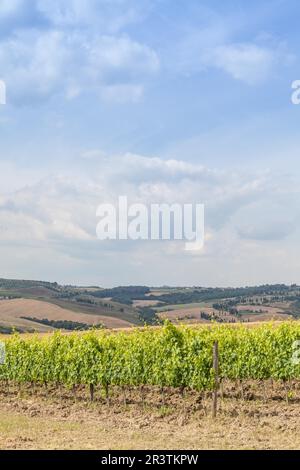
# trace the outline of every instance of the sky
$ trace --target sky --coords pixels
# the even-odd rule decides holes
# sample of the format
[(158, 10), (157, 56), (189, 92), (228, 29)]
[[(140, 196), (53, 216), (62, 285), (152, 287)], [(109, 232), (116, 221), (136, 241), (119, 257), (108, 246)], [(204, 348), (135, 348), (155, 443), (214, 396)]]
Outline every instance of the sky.
[[(298, 23), (300, 4), (295, 0), (136, 0), (0, 0), (0, 79), (6, 83), (6, 104), (0, 106), (0, 277), (49, 280), (69, 284), (112, 286), (136, 284), (141, 285), (241, 286), (268, 283), (300, 283), (300, 168), (299, 157), (300, 107), (291, 102), (292, 83), (300, 78), (300, 32)], [(198, 252), (186, 252), (181, 241), (99, 241), (96, 234), (98, 204), (117, 201), (119, 195), (127, 195), (131, 202), (156, 203), (203, 203), (205, 207), (205, 245)]]

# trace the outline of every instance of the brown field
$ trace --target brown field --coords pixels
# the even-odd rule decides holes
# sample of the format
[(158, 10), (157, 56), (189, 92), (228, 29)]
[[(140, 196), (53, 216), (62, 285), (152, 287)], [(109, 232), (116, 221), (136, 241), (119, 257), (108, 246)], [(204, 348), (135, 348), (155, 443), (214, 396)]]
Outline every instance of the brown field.
[[(158, 312), (158, 316), (162, 319), (168, 319), (172, 321), (181, 321), (191, 323), (209, 323), (209, 322), (200, 318), (200, 313), (204, 312), (210, 315), (217, 313), (221, 317), (228, 320), (231, 319), (236, 320), (235, 316), (227, 315), (222, 317), (221, 312), (218, 312), (211, 307), (203, 306), (199, 307), (185, 308), (179, 308), (174, 310)], [(274, 320), (276, 321), (293, 319), (291, 315), (286, 314), (282, 308), (266, 306), (261, 306), (243, 305), (236, 308), (241, 312), (246, 312), (242, 315), (242, 319), (253, 322), (268, 321)], [(262, 313), (255, 313), (261, 309)]]
[(23, 317), (33, 317), (39, 319), (66, 320), (94, 325), (101, 323), (105, 325), (108, 328), (122, 328), (131, 326), (130, 322), (117, 318), (104, 315), (87, 314), (85, 313), (75, 312), (47, 302), (37, 300), (25, 299), (14, 299), (12, 300), (4, 300), (0, 301), (0, 324), (4, 326), (9, 326), (30, 328), (34, 328), (40, 331), (51, 331), (49, 327), (20, 318)]
[(16, 289), (16, 292), (21, 295), (35, 297), (42, 297), (49, 298), (53, 297), (58, 294), (57, 293), (57, 292), (42, 286), (38, 286), (36, 287), (26, 288), (22, 288)]
[(161, 301), (149, 300), (134, 300), (133, 302), (133, 306), (136, 307), (150, 307), (158, 305), (160, 302)]
[(117, 319), (121, 318), (131, 324), (140, 324), (137, 311), (133, 307), (122, 304), (115, 302), (109, 302), (110, 306), (105, 306), (101, 298), (96, 305), (76, 302), (68, 300), (60, 299), (51, 299), (51, 303), (56, 305), (64, 309), (69, 310), (76, 313), (93, 315), (100, 316), (113, 317)]
[(261, 310), (264, 314), (278, 314), (284, 313), (284, 309), (281, 308), (277, 306), (269, 306), (259, 305), (255, 306), (251, 305), (240, 305), (236, 308), (240, 311), (250, 311), (254, 313)]
[[(242, 318), (251, 321), (258, 321), (285, 320), (292, 319), (292, 316), (285, 313), (284, 309), (278, 306), (263, 306), (241, 305), (236, 308), (242, 313)], [(263, 313), (255, 313), (261, 310)]]
[(206, 323), (206, 321), (200, 318), (200, 313), (199, 309), (183, 309), (181, 310), (169, 311), (161, 313), (158, 313), (158, 317), (162, 320), (169, 320), (173, 322), (177, 322), (198, 323)]
[(249, 320), (251, 322), (260, 322), (279, 321), (284, 321), (293, 320), (293, 317), (287, 314), (281, 313), (264, 313), (266, 314), (245, 315), (244, 314), (242, 318)]
[(71, 391), (63, 390), (60, 393), (51, 389), (37, 388), (33, 392), (31, 388), (23, 388), (21, 395), (12, 387), (7, 391), (6, 387), (1, 388), (0, 435), (0, 450), (59, 449), (108, 449), (113, 450), (136, 449), (189, 449), (193, 450), (222, 449), (226, 450), (237, 449), (245, 450), (300, 449), (299, 421), (300, 417), (299, 391), (295, 385), (294, 397), (287, 404), (284, 398), (285, 394), (283, 386), (273, 388), (267, 383), (266, 390), (267, 396), (263, 399), (263, 388), (261, 384), (245, 385), (245, 398), (241, 399), (238, 390), (231, 384), (226, 384), (224, 396), (219, 402), (218, 415), (216, 419), (211, 419), (211, 400), (210, 395), (187, 391), (186, 396), (182, 397), (176, 390), (167, 390), (164, 405), (159, 391), (149, 388), (145, 389), (145, 404), (143, 405), (138, 391), (133, 390), (127, 391), (126, 404), (121, 390), (115, 390), (108, 406), (98, 388), (94, 404), (87, 400), (88, 394), (85, 388), (78, 389), (75, 399)]
[(283, 302), (277, 302), (272, 305), (277, 308), (282, 310), (286, 310), (286, 308), (289, 308), (291, 306), (292, 302), (287, 301)]
[[(174, 321), (184, 321), (190, 323), (198, 322), (199, 323), (209, 323), (209, 321), (200, 318), (200, 312), (204, 312), (211, 315), (217, 311), (211, 307), (193, 307), (191, 308), (182, 308), (158, 313), (158, 315), (162, 320), (167, 319)], [(228, 319), (232, 317), (227, 316)]]
[(186, 317), (187, 316), (193, 317), (195, 319), (199, 319), (200, 317), (200, 312), (212, 313), (216, 310), (210, 307), (201, 308), (197, 307), (198, 308), (182, 308), (174, 310), (166, 311), (158, 313), (159, 317), (163, 319), (167, 319), (174, 320)]
[(160, 289), (162, 290), (158, 290), (156, 291), (154, 290), (149, 293), (145, 294), (146, 297), (148, 297), (152, 295), (155, 296), (160, 296), (165, 294), (169, 294), (171, 291), (167, 289)]

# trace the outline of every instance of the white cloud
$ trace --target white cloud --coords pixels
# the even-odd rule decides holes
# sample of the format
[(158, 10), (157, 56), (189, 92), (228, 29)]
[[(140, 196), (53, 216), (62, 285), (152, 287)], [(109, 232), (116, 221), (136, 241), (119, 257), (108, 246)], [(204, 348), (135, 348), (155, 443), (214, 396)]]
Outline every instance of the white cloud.
[(53, 24), (58, 25), (62, 25), (84, 23), (89, 22), (94, 12), (95, 6), (95, 1), (69, 0), (37, 0), (37, 6), (38, 10), (42, 12)]
[(0, 195), (4, 196), (3, 195), (15, 192), (27, 186), (32, 186), (36, 184), (40, 181), (43, 176), (43, 174), (40, 170), (36, 169), (28, 168), (22, 168), (10, 161), (6, 160), (0, 160)]
[(19, 11), (22, 6), (23, 6), (24, 2), (23, 0), (1, 0), (0, 9), (0, 18), (6, 18), (11, 16), (15, 14)]
[(147, 73), (156, 73), (159, 67), (159, 61), (155, 52), (148, 47), (132, 40), (126, 36), (119, 37), (109, 36), (102, 36), (86, 44), (88, 64), (91, 66), (91, 74), (97, 76), (97, 72), (101, 77), (105, 72), (113, 74), (114, 69), (119, 73), (123, 71), (128, 74)]
[(251, 44), (233, 44), (218, 46), (212, 53), (211, 61), (213, 65), (223, 70), (232, 76), (234, 79), (243, 81), (251, 85), (261, 82), (267, 79), (278, 59), (277, 52), (269, 48)]
[(98, 30), (114, 33), (118, 32), (125, 26), (133, 22), (137, 22), (144, 15), (148, 4), (141, 0), (137, 2), (133, 0), (45, 0), (36, 0), (36, 9), (56, 27), (75, 26), (83, 26), (87, 25), (90, 27), (97, 26)]
[(270, 241), (277, 240), (284, 240), (297, 230), (300, 213), (299, 204), (299, 191), (289, 190), (286, 189), (286, 194), (277, 193), (274, 199), (268, 195), (264, 195), (258, 202), (253, 201), (244, 208), (236, 213), (233, 220), (240, 238), (251, 240), (266, 240)]
[(106, 99), (125, 101), (138, 101), (143, 94), (144, 84), (149, 76), (153, 76), (159, 69), (159, 60), (155, 52), (149, 48), (132, 40), (128, 37), (101, 36), (97, 38), (88, 38), (78, 33), (66, 33), (54, 30), (41, 32), (29, 31), (17, 33), (11, 38), (0, 41), (0, 67), (3, 79), (6, 81), (8, 89), (8, 99), (17, 102), (29, 102), (40, 99), (45, 99), (57, 94), (71, 99), (85, 92), (93, 92)]
[(29, 0), (1, 0), (0, 5), (0, 21), (5, 32), (12, 31), (17, 27), (29, 27), (34, 18), (38, 26), (54, 28), (83, 28), (87, 27), (96, 29), (102, 33), (117, 33), (129, 24), (140, 21), (147, 13), (151, 4), (148, 0), (119, 0)]
[(129, 17), (133, 20), (133, 12), (135, 3), (130, 0), (95, 1), (69, 0), (34, 1), (30, 8), (22, 0), (11, 2), (4, 1), (0, 5), (0, 19), (3, 23), (3, 31), (0, 35), (0, 62), (1, 78), (6, 81), (8, 90), (8, 102), (25, 103), (48, 99), (54, 95), (59, 95), (68, 99), (73, 99), (86, 92), (95, 94), (107, 100), (120, 101), (138, 101), (143, 95), (145, 84), (158, 72), (160, 65), (157, 53), (150, 47), (133, 39), (120, 31)]
[(216, 69), (224, 72), (234, 79), (241, 81), (249, 85), (254, 85), (262, 83), (270, 78), (280, 67), (288, 65), (295, 60), (295, 56), (289, 52), (287, 45), (277, 37), (257, 30), (248, 41), (241, 40), (241, 30), (247, 27), (247, 18), (241, 17), (238, 13), (225, 16), (218, 15), (216, 10), (208, 10), (208, 14), (191, 19), (189, 25), (184, 24), (179, 30), (181, 34), (176, 36), (166, 49), (164, 59), (170, 69), (185, 75), (201, 74), (208, 70)]
[(71, 58), (71, 52), (63, 42), (64, 37), (62, 32), (55, 31), (40, 33), (30, 32), (17, 34), (12, 38), (0, 42), (0, 67), (4, 78), (7, 84), (9, 98), (12, 97), (18, 100), (28, 100), (46, 97), (55, 92), (59, 92), (62, 78)]
[(141, 85), (123, 84), (125, 85), (107, 85), (100, 88), (100, 95), (102, 99), (110, 102), (121, 103), (125, 103), (129, 101), (133, 102), (138, 102), (142, 97), (144, 93), (144, 87)]
[[(45, 177), (38, 182), (33, 180), (27, 186), (0, 197), (0, 238), (2, 247), (1, 258), (3, 272), (10, 272), (12, 251), (14, 258), (14, 269), (23, 276), (48, 278), (48, 267), (58, 280), (72, 281), (75, 268), (77, 273), (76, 281), (109, 284), (139, 283), (160, 284), (166, 283), (181, 284), (235, 284), (294, 280), (299, 267), (295, 255), (298, 249), (299, 221), (299, 193), (287, 178), (283, 180), (271, 173), (259, 174), (247, 174), (209, 169), (199, 165), (177, 160), (165, 160), (129, 154), (121, 156), (110, 157), (93, 149), (82, 154), (89, 159), (89, 166), (84, 159), (64, 174)], [(206, 242), (203, 252), (190, 254), (184, 252), (184, 242), (99, 242), (96, 237), (96, 208), (100, 203), (117, 202), (118, 195), (128, 195), (129, 202), (158, 203), (190, 202), (206, 203)], [(29, 251), (34, 248), (40, 253), (34, 273), (31, 263), (23, 264), (23, 251)], [(284, 257), (288, 257), (291, 267), (289, 271)], [(124, 274), (120, 268), (122, 264), (127, 265)], [(63, 267), (67, 257), (68, 269)]]
[[(28, 218), (29, 225), (34, 221), (43, 227), (43, 237), (78, 238), (83, 240), (95, 238), (95, 208), (101, 203), (116, 201), (119, 196), (126, 194), (131, 202), (143, 202), (147, 204), (156, 202), (205, 203), (208, 230), (215, 234), (226, 226), (230, 226), (233, 232), (240, 233), (245, 239), (247, 223), (251, 226), (259, 224), (268, 228), (271, 220), (287, 220), (286, 204), (290, 198), (297, 202), (299, 195), (286, 187), (285, 194), (269, 173), (262, 175), (236, 173), (208, 169), (196, 164), (174, 160), (165, 161), (158, 158), (151, 158), (128, 154), (118, 157), (108, 157), (93, 150), (83, 154), (91, 159), (89, 166), (80, 173), (78, 169), (67, 175), (45, 177), (39, 182), (19, 189), (9, 195), (3, 195), (0, 200), (0, 209), (2, 226), (9, 214), (18, 220), (20, 215)], [(288, 219), (297, 220), (296, 207), (292, 206)], [(14, 231), (17, 237), (21, 237), (29, 233), (27, 229)], [(248, 230), (250, 238), (255, 238), (254, 230)], [(286, 231), (289, 226), (292, 230), (296, 227), (286, 223)], [(262, 239), (259, 234), (256, 239)]]

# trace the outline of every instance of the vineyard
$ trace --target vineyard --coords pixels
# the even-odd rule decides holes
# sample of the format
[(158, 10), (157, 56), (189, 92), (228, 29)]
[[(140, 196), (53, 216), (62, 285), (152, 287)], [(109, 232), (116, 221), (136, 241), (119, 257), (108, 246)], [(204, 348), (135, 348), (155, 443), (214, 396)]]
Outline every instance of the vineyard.
[(219, 325), (198, 328), (184, 327), (176, 327), (168, 322), (162, 328), (147, 328), (130, 332), (112, 333), (105, 331), (66, 335), (59, 333), (43, 337), (35, 336), (27, 338), (17, 334), (5, 341), (6, 356), (4, 364), (0, 366), (0, 380), (5, 385), (16, 384), (64, 386), (71, 389), (77, 386), (86, 386), (93, 400), (95, 387), (101, 387), (108, 399), (111, 390), (114, 386), (143, 388), (144, 386), (171, 387), (181, 392), (186, 389), (202, 392), (212, 391), (215, 386), (215, 370), (213, 366), (213, 346), (218, 343), (218, 379), (242, 382), (248, 380), (264, 381), (269, 380), (286, 382), (300, 378), (300, 366), (297, 359), (296, 341), (300, 339), (300, 325), (296, 322), (278, 324), (266, 324), (253, 328)]

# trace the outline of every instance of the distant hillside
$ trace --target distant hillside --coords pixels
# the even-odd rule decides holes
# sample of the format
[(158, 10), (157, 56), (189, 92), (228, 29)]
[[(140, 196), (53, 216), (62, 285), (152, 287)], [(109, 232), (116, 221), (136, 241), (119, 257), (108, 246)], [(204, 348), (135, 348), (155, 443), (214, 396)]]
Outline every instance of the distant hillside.
[(30, 288), (43, 287), (51, 290), (55, 290), (55, 291), (59, 289), (59, 287), (58, 283), (54, 282), (54, 283), (42, 281), (26, 280), (21, 280), (3, 279), (4, 278), (0, 279), (0, 289), (17, 289)]
[(90, 287), (62, 286), (55, 282), (54, 283), (41, 281), (0, 279), (0, 332), (11, 332), (13, 328), (19, 331), (49, 331), (60, 328), (64, 325), (69, 329), (71, 325), (79, 324), (84, 329), (102, 324), (105, 328), (121, 328), (139, 325), (144, 325), (139, 310), (128, 304), (121, 303), (103, 298), (100, 294), (98, 299), (94, 293), (102, 292), (102, 288)]
[(175, 322), (237, 322), (262, 321), (269, 319), (300, 318), (300, 287), (296, 285), (287, 286), (282, 284), (231, 288), (175, 287), (122, 286), (108, 289), (98, 287), (88, 287), (65, 285), (60, 285), (56, 282), (25, 280), (0, 279), (0, 332), (11, 332), (13, 328), (19, 331), (49, 331), (60, 328), (71, 329), (79, 325), (84, 329), (99, 325), (109, 328), (120, 328), (147, 324), (154, 325), (160, 323), (165, 319)]

